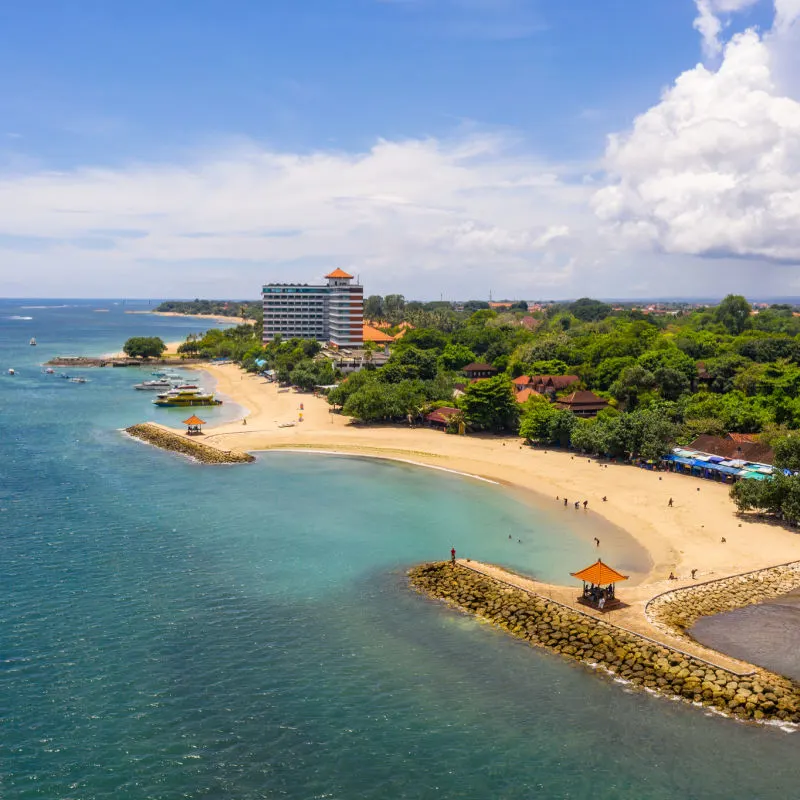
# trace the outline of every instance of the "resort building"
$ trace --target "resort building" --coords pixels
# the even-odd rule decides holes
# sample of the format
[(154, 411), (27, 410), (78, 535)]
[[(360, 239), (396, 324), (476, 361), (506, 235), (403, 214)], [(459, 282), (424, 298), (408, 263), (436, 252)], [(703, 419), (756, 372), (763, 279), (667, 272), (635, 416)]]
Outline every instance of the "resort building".
[(498, 370), (489, 364), (483, 363), (471, 363), (463, 368), (464, 374), (471, 380), (490, 378), (497, 374)]
[(335, 347), (361, 347), (363, 340), (363, 286), (352, 283), (353, 277), (339, 268), (325, 276), (327, 283), (323, 285), (295, 284), (268, 284), (263, 287), (262, 295), (264, 316), (263, 341), (265, 345), (279, 335), (283, 339), (293, 338), (312, 339), (329, 343)]
[(559, 408), (571, 411), (575, 416), (586, 418), (596, 416), (598, 412), (608, 407), (608, 403), (605, 399), (601, 398), (590, 391), (584, 390), (580, 391), (576, 391), (566, 397), (555, 401), (555, 405)]
[(565, 390), (580, 381), (579, 377), (575, 375), (537, 375), (532, 377), (528, 386), (541, 394), (546, 394), (553, 398), (557, 392)]

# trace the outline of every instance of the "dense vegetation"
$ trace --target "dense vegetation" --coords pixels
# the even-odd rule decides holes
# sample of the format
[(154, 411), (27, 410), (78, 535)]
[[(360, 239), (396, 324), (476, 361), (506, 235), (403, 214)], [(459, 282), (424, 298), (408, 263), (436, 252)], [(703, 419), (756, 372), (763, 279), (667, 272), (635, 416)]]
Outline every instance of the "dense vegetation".
[[(774, 305), (754, 313), (745, 298), (731, 295), (714, 308), (680, 309), (653, 315), (630, 308), (618, 309), (588, 298), (527, 313), (520, 304), (497, 312), (481, 300), (462, 304), (406, 302), (401, 295), (367, 298), (364, 314), (390, 333), (399, 333), (401, 321), (413, 325), (392, 347), (388, 363), (378, 368), (368, 367), (330, 393), (330, 401), (351, 416), (364, 421), (416, 419), (434, 405), (458, 406), (468, 429), (517, 432), (533, 441), (572, 446), (584, 452), (656, 458), (674, 442), (688, 443), (701, 434), (762, 433), (775, 440), (800, 426), (800, 318), (789, 305)], [(319, 344), (294, 340), (260, 345), (260, 325), (210, 331), (183, 344), (182, 352), (235, 359), (251, 370), (275, 369), (279, 379), (307, 387), (332, 384), (336, 377), (328, 360), (318, 358)], [(513, 377), (540, 375), (576, 375), (580, 380), (568, 390), (589, 389), (610, 402), (595, 420), (581, 420), (536, 395), (524, 404), (517, 403), (512, 390)], [(461, 370), (472, 361), (487, 362), (499, 371), (497, 378), (465, 385), (463, 397), (452, 399), (455, 383), (466, 383)]]
[(732, 485), (730, 493), (740, 512), (753, 511), (776, 516), (785, 521), (796, 525), (800, 520), (800, 474), (784, 474), (785, 470), (793, 473), (800, 472), (800, 436), (788, 436), (777, 440), (775, 447), (775, 460), (776, 474), (769, 480), (758, 481), (754, 480), (742, 480)]
[(260, 321), (263, 315), (262, 303), (255, 301), (234, 301), (202, 300), (196, 299), (192, 301), (166, 301), (160, 304), (154, 311), (159, 312), (171, 312), (190, 315), (209, 315), (238, 317)]

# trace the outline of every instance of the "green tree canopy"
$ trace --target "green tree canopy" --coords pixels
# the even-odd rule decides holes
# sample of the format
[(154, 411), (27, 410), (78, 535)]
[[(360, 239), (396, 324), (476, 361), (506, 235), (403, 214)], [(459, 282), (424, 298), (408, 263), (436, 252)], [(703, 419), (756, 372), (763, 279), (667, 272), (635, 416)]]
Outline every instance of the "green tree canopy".
[(497, 432), (516, 429), (519, 413), (519, 405), (516, 401), (510, 380), (504, 375), (499, 375), (492, 378), (469, 384), (459, 402), (467, 424), (472, 428)]
[(750, 319), (751, 306), (743, 296), (730, 294), (724, 298), (714, 311), (714, 319), (722, 324), (730, 333), (735, 335), (740, 333), (748, 326)]
[(161, 356), (167, 348), (161, 337), (131, 337), (125, 343), (123, 347), (123, 352), (131, 358), (157, 358)]

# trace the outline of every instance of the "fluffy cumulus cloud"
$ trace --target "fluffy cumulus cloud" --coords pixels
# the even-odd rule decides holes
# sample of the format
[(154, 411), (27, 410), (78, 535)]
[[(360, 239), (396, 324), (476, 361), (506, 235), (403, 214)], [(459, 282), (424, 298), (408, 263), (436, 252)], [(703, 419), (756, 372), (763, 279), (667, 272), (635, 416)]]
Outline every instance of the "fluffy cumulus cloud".
[(587, 225), (589, 189), (567, 172), (515, 152), (515, 143), (495, 136), (476, 135), (449, 142), (433, 140), (382, 141), (362, 154), (319, 152), (304, 156), (251, 147), (184, 166), (140, 165), (122, 169), (79, 169), (67, 172), (40, 172), (0, 177), (0, 247), (5, 262), (25, 271), (30, 264), (105, 263), (104, 276), (158, 262), (167, 278), (169, 264), (227, 262), (253, 265), (254, 286), (264, 277), (312, 278), (333, 262), (347, 266), (388, 291), (410, 273), (435, 272), (452, 277), (452, 270), (485, 267), (488, 258), (497, 272), (526, 272), (544, 286), (561, 282), (562, 268), (574, 256), (573, 225)]
[[(717, 70), (700, 65), (682, 74), (656, 105), (636, 119), (631, 131), (610, 137), (605, 159), (610, 183), (596, 194), (592, 202), (609, 235), (621, 246), (646, 246), (672, 253), (761, 258), (792, 261), (800, 260), (800, 102), (791, 96), (799, 76), (786, 69), (781, 80), (776, 69), (781, 54), (797, 53), (786, 45), (796, 39), (800, 6), (799, 0), (778, 0), (774, 30), (762, 35), (753, 29), (735, 36), (727, 44)], [(724, 10), (721, 0), (717, 0), (717, 9)]]

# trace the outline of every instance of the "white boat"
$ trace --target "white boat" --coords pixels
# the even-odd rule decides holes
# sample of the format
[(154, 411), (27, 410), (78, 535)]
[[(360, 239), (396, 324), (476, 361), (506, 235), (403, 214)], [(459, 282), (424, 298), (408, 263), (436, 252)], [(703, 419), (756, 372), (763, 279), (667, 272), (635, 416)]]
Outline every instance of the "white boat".
[(15, 375), (15, 371), (13, 368), (9, 368), (8, 371), (8, 375)]
[(133, 386), (137, 390), (144, 390), (159, 391), (170, 390), (174, 385), (168, 380), (161, 379), (159, 380), (147, 380)]
[(37, 344), (36, 340), (33, 336), (30, 340), (29, 344), (32, 346), (36, 346)]
[(210, 406), (221, 405), (222, 401), (215, 398), (212, 394), (206, 393), (201, 388), (195, 387), (193, 388), (178, 388), (159, 395), (152, 402), (156, 405), (162, 407), (179, 407), (202, 406)]
[(86, 378), (78, 376), (79, 377), (75, 377), (69, 378), (70, 382), (82, 384), (88, 382)]
[(54, 374), (54, 369), (51, 367), (47, 367), (45, 371), (46, 374)]

